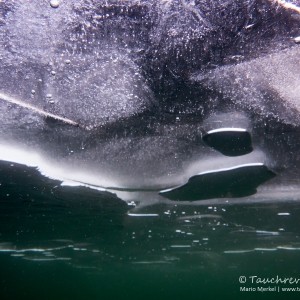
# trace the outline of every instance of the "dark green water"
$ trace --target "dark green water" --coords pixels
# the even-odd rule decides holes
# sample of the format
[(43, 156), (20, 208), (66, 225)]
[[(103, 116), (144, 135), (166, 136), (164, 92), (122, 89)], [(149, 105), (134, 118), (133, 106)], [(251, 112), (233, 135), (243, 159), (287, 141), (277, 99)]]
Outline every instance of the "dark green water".
[[(282, 202), (280, 198), (267, 201), (232, 200), (201, 204), (178, 204), (177, 202), (157, 203), (140, 207), (130, 206), (114, 197), (84, 188), (72, 187), (60, 187), (58, 182), (43, 178), (34, 170), (20, 166), (1, 163), (0, 214), (0, 299), (206, 299), (212, 297), (216, 299), (240, 299), (260, 297), (270, 299), (279, 298), (284, 299), (299, 298), (300, 291), (282, 291), (277, 289), (287, 287), (300, 288), (300, 283), (267, 284), (251, 282), (250, 275), (261, 278), (285, 277), (300, 278), (300, 205), (294, 195)], [(277, 291), (241, 291), (242, 287), (260, 288), (275, 287)], [(239, 283), (240, 276), (246, 276), (246, 283)]]

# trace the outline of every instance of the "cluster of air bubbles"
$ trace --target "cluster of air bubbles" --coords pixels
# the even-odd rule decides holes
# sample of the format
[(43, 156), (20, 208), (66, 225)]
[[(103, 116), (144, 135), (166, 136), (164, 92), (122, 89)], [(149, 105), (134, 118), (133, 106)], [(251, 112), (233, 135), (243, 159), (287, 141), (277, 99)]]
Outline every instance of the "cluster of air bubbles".
[(215, 212), (217, 212), (217, 207), (213, 206), (215, 207), (211, 206), (207, 207), (209, 208), (207, 209), (212, 210)]
[(188, 235), (190, 236), (194, 234), (191, 232), (186, 232), (179, 229), (175, 230), (176, 234), (177, 233)]
[(50, 94), (46, 94), (46, 98), (50, 104), (54, 104), (54, 100), (52, 98), (52, 94), (48, 93)]
[(60, 1), (58, 0), (51, 0), (50, 2), (50, 6), (53, 8), (58, 8), (60, 4)]

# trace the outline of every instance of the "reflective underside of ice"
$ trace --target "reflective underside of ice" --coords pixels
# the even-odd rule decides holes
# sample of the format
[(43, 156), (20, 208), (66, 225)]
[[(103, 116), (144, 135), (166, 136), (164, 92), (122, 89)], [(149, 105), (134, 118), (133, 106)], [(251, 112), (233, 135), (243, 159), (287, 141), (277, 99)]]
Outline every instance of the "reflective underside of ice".
[(260, 163), (252, 164), (237, 166), (233, 168), (217, 170), (201, 173), (190, 178), (186, 184), (172, 189), (168, 189), (160, 192), (161, 195), (173, 200), (186, 200), (191, 201), (216, 198), (242, 197), (251, 195), (255, 193), (257, 186), (275, 176), (274, 172), (270, 171), (267, 167)]
[[(195, 191), (195, 199), (243, 195), (253, 193), (258, 185), (269, 179), (272, 169), (279, 175), (269, 182), (286, 182), (299, 178), (300, 155), (299, 134), (300, 115), (299, 110), (299, 48), (291, 37), (300, 36), (298, 12), (294, 7), (286, 7), (277, 1), (266, 0), (264, 4), (256, 1), (164, 1), (113, 1), (109, 4), (105, 1), (63, 1), (59, 4), (35, 0), (28, 6), (28, 1), (22, 0), (17, 2), (5, 1), (0, 2), (0, 63), (0, 140), (1, 148), (0, 159), (29, 165), (38, 168), (42, 174), (71, 185), (89, 185), (102, 190), (129, 191), (148, 190), (157, 192), (170, 188), (182, 186)], [(208, 186), (215, 185), (205, 192), (195, 187), (200, 177), (199, 173), (209, 176)], [(239, 166), (262, 163), (262, 167), (244, 168)], [(254, 169), (259, 173), (257, 181), (250, 179)], [(239, 188), (236, 179), (239, 175), (242, 183)], [(185, 191), (180, 199), (188, 198)]]

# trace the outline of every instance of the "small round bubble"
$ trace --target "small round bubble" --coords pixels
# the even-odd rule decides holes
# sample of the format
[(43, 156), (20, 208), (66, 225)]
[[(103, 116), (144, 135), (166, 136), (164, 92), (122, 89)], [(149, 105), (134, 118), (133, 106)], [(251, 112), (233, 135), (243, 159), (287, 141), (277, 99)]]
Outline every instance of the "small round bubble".
[(58, 8), (60, 4), (60, 1), (56, 0), (51, 0), (50, 2), (50, 6), (53, 8)]

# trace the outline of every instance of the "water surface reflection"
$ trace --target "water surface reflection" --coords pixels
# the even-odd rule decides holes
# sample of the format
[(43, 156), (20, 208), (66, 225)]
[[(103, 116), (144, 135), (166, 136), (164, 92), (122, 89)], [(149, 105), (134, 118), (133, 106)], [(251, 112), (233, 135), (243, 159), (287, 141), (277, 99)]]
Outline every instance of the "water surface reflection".
[[(36, 178), (29, 168), (14, 166), (2, 181), (0, 208), (0, 259), (1, 263), (0, 284), (5, 297), (43, 297), (50, 300), (56, 297), (90, 298), (111, 295), (121, 297), (126, 289), (126, 295), (136, 299), (138, 295), (178, 299), (188, 296), (194, 298), (201, 293), (205, 295), (216, 294), (241, 296), (239, 279), (239, 275), (276, 276), (299, 276), (299, 267), (297, 263), (300, 257), (300, 205), (295, 192), (291, 198), (287, 192), (283, 202), (279, 194), (278, 199), (261, 194), (251, 198), (206, 201), (180, 203), (171, 201), (157, 202), (147, 205), (129, 205), (113, 196), (83, 187), (62, 187), (55, 181), (40, 177)], [(7, 163), (2, 168), (11, 166)], [(50, 294), (44, 291), (51, 289)], [(20, 185), (19, 179), (25, 184)]]

